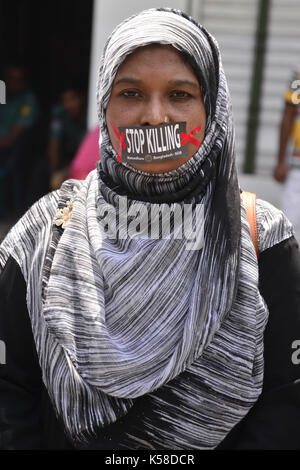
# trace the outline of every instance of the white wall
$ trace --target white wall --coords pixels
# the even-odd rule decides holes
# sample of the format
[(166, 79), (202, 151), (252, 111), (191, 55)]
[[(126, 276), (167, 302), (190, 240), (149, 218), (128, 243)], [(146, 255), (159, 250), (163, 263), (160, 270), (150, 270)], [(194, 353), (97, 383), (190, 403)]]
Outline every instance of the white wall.
[(190, 14), (191, 0), (115, 0), (94, 0), (91, 54), (89, 85), (88, 110), (88, 128), (94, 127), (97, 123), (96, 96), (96, 86), (98, 71), (98, 67), (103, 48), (107, 38), (115, 27), (124, 19), (147, 8), (168, 7), (180, 9)]
[(267, 43), (263, 83), (263, 88), (260, 115), (260, 121), (257, 144), (256, 173), (260, 175), (271, 176), (277, 160), (279, 141), (280, 124), (284, 105), (284, 95), (289, 83), (293, 69), (300, 63), (300, 0), (272, 0), (271, 5), (269, 25), (269, 33)]

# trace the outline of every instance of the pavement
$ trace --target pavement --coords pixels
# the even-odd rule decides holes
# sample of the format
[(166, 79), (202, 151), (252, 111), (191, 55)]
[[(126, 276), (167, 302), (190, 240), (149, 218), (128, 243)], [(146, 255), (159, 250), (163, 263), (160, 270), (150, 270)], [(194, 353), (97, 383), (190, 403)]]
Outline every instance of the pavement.
[(272, 178), (263, 176), (248, 174), (239, 174), (238, 178), (241, 189), (247, 191), (252, 192), (256, 194), (258, 198), (263, 199), (272, 204), (276, 207), (280, 209), (281, 207), (281, 199), (282, 189), (283, 185)]

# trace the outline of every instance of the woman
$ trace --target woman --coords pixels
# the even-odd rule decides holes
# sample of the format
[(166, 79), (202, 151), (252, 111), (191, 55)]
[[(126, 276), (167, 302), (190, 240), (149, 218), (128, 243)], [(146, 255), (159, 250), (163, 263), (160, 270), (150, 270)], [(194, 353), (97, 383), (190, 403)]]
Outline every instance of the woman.
[[(236, 174), (231, 107), (217, 43), (205, 29), (179, 11), (164, 9), (150, 9), (130, 18), (117, 27), (107, 42), (99, 72), (98, 97), (101, 165), (82, 182), (66, 181), (58, 192), (49, 194), (34, 205), (8, 235), (1, 247), (2, 335), (6, 345), (6, 363), (0, 370), (2, 448), (178, 449), (299, 448), (298, 425), (300, 416), (299, 369), (292, 361), (292, 343), (300, 337), (299, 281), (300, 277), (300, 257), (291, 224), (281, 212), (265, 201), (257, 200), (259, 263), (252, 242)], [(190, 205), (194, 214), (198, 203), (204, 206), (204, 228), (201, 248), (188, 251), (184, 239), (122, 237), (123, 222), (120, 208), (125, 199), (129, 211), (135, 203), (147, 214), (159, 203), (166, 207)], [(187, 140), (187, 155), (155, 162), (130, 163), (122, 161), (120, 150), (125, 143), (122, 128), (157, 129), (174, 122), (185, 122), (186, 130), (181, 137)], [(116, 213), (116, 237), (107, 238), (101, 217), (113, 208)]]

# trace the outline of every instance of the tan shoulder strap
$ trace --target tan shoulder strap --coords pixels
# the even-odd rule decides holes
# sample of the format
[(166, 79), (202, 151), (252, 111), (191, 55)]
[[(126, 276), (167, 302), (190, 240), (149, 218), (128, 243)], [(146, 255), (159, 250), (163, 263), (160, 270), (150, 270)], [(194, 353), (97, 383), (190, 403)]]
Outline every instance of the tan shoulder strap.
[(244, 191), (241, 194), (241, 198), (246, 210), (246, 214), (247, 218), (250, 228), (250, 232), (253, 244), (254, 245), (257, 256), (258, 257), (259, 256), (258, 243), (257, 221), (256, 218), (256, 194)]

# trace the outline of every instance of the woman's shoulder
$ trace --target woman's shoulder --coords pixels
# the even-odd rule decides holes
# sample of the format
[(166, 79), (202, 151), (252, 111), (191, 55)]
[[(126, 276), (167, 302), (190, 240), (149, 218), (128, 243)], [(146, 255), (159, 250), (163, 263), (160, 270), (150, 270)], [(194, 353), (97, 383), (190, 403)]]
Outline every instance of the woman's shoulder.
[(256, 203), (257, 230), (258, 234), (258, 245), (260, 253), (270, 248), (295, 235), (293, 225), (282, 211), (269, 202), (263, 199), (257, 198)]
[(49, 193), (35, 202), (10, 230), (0, 245), (0, 272), (2, 271), (9, 257), (13, 257), (23, 271), (27, 269), (32, 259), (36, 256), (37, 252), (45, 251), (49, 243), (51, 232), (55, 217), (59, 208), (64, 206), (65, 201), (72, 199), (81, 186), (82, 182), (75, 180), (66, 180), (58, 190)]

